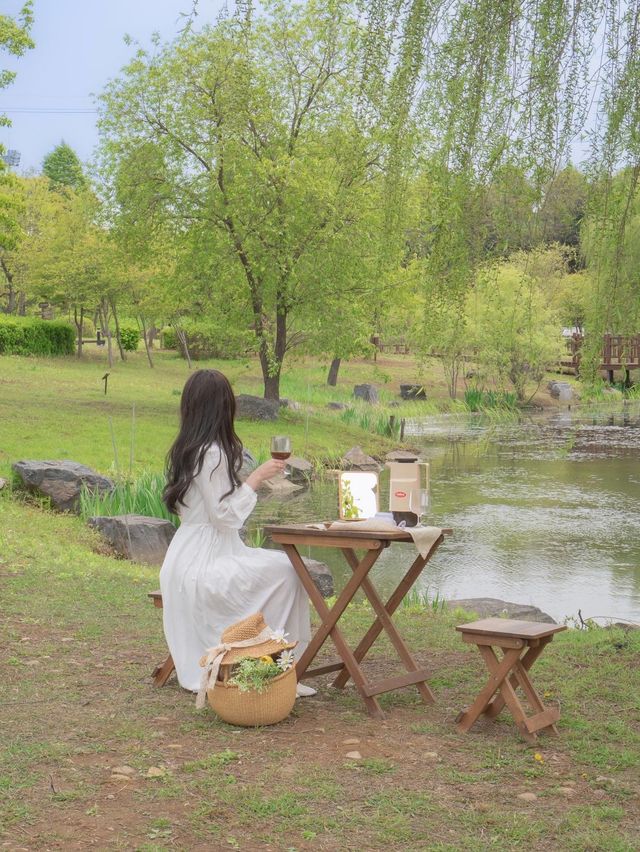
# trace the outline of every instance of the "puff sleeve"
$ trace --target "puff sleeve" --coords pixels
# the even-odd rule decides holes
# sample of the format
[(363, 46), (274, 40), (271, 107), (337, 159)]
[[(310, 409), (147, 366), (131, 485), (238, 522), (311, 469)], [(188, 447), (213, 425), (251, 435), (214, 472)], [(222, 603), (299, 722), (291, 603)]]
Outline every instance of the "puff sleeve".
[(257, 499), (256, 493), (250, 486), (243, 484), (225, 497), (221, 499), (231, 488), (231, 481), (229, 476), (227, 459), (218, 446), (214, 444), (206, 452), (202, 468), (196, 479), (197, 486), (201, 494), (210, 523), (215, 527), (240, 529), (255, 506)]

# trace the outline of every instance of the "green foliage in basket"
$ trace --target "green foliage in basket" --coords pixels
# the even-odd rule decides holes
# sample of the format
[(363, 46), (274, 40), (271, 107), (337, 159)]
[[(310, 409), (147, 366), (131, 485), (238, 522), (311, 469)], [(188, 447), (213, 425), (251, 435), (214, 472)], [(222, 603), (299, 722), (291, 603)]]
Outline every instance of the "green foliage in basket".
[(272, 657), (265, 656), (256, 659), (252, 658), (243, 658), (237, 664), (232, 678), (230, 678), (229, 683), (237, 686), (242, 693), (251, 690), (261, 693), (267, 689), (273, 679), (293, 666), (293, 653), (289, 651), (283, 651), (276, 662)]

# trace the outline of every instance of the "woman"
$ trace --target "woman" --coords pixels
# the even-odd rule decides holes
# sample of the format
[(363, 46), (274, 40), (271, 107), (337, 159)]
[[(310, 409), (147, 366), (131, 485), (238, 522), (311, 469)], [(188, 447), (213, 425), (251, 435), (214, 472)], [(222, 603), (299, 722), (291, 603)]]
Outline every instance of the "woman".
[[(217, 370), (198, 370), (187, 380), (182, 394), (180, 431), (168, 455), (167, 482), (163, 498), (170, 511), (180, 515), (181, 524), (168, 549), (160, 574), (165, 634), (181, 686), (192, 691), (198, 691), (202, 672), (198, 662), (205, 650), (218, 644), (223, 630), (239, 620), (259, 611), (275, 629), (283, 627), (292, 640), (298, 640), (297, 654), (302, 653), (310, 638), (308, 599), (288, 559), (282, 552), (248, 547), (241, 540), (238, 532), (255, 506), (257, 489), (263, 481), (283, 471), (286, 462), (272, 459), (259, 466), (241, 483), (238, 475), (242, 462), (242, 444), (234, 430), (235, 398), (227, 378)], [(312, 689), (299, 685), (299, 694), (314, 694)]]

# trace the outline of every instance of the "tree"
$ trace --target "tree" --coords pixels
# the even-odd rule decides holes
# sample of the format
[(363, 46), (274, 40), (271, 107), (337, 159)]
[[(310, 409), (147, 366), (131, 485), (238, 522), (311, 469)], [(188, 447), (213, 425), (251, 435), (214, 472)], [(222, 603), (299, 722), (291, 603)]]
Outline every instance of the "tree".
[(42, 172), (52, 183), (56, 188), (65, 187), (70, 188), (78, 192), (86, 187), (86, 181), (80, 161), (78, 157), (71, 147), (63, 141), (44, 157), (42, 168)]
[(327, 258), (334, 255), (373, 256), (372, 241), (380, 237), (366, 228), (369, 184), (381, 167), (381, 145), (367, 120), (355, 110), (359, 94), (354, 56), (355, 23), (329, 1), (298, 7), (276, 2), (266, 4), (266, 15), (244, 25), (225, 20), (197, 35), (188, 32), (152, 57), (142, 51), (105, 93), (101, 123), (103, 173), (112, 186), (111, 202), (119, 201), (117, 221), (144, 224), (149, 232), (161, 228), (179, 243), (190, 242), (193, 273), (202, 279), (202, 294), (220, 305), (219, 323), (237, 322), (252, 331), (263, 374), (265, 397), (278, 398), (281, 367), (289, 350), (304, 340), (308, 306), (322, 304), (324, 292), (340, 291), (345, 302), (349, 300), (353, 282), (334, 265), (328, 274)]
[[(13, 176), (8, 172), (1, 156), (4, 152), (4, 147), (0, 144), (0, 249), (12, 249), (22, 236), (16, 220), (21, 207), (17, 199), (16, 186)], [(33, 0), (26, 0), (16, 18), (0, 13), (0, 53), (5, 52), (18, 58), (34, 46), (30, 33), (33, 23)], [(14, 80), (16, 73), (5, 69), (0, 71), (0, 89), (7, 87)], [(11, 123), (6, 115), (0, 114), (0, 126), (9, 126)]]
[(532, 383), (538, 386), (549, 368), (558, 362), (563, 350), (559, 324), (541, 283), (532, 273), (529, 256), (523, 253), (513, 257), (509, 262), (485, 269), (478, 276), (476, 285), (467, 297), (467, 324), (470, 345), (475, 349), (484, 375), (495, 381), (502, 390), (514, 389), (519, 403), (527, 400), (527, 387)]

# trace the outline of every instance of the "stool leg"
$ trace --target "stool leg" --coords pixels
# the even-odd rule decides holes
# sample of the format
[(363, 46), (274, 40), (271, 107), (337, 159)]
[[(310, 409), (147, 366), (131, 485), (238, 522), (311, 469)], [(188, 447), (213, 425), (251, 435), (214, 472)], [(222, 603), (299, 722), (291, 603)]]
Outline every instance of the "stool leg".
[(486, 646), (477, 646), (490, 670), (490, 677), (486, 685), (479, 693), (472, 705), (456, 717), (458, 731), (467, 732), (473, 724), (485, 709), (491, 698), (501, 686), (504, 680), (508, 676), (519, 657), (521, 649), (509, 649), (505, 654), (504, 658), (499, 662), (493, 653), (493, 660), (496, 666), (490, 667), (483, 651), (488, 650)]
[(156, 666), (152, 674), (153, 682), (156, 687), (160, 687), (164, 686), (170, 676), (175, 669), (175, 666), (171, 655), (169, 655), (164, 662)]
[[(526, 715), (518, 697), (511, 682), (512, 678), (507, 675), (502, 680), (499, 687), (501, 697), (511, 712), (522, 737), (528, 743), (533, 745), (536, 741), (536, 735), (528, 730), (526, 723)], [(489, 646), (477, 646), (490, 671), (497, 673), (511, 652), (505, 650), (503, 660), (499, 661), (494, 649)], [(512, 670), (516, 670), (520, 662), (519, 657), (521, 649), (511, 649), (517, 651), (516, 658), (512, 664)]]

